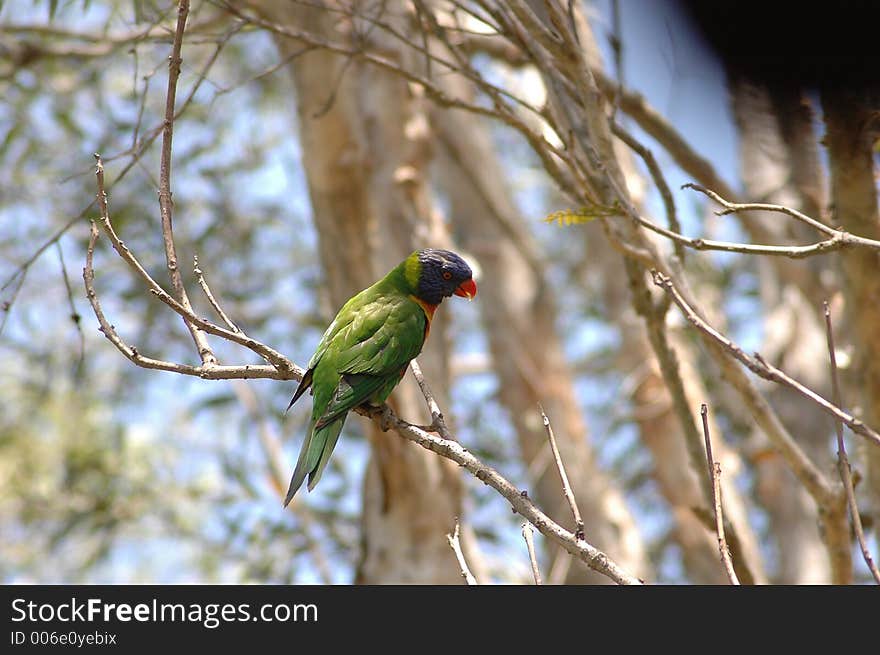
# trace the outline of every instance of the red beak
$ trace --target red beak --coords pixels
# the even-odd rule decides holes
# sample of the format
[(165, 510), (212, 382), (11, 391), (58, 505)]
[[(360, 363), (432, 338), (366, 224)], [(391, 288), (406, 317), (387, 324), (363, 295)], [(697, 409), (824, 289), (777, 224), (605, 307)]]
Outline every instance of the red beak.
[(477, 295), (477, 285), (473, 279), (467, 279), (454, 291), (455, 296), (465, 297), (470, 301)]

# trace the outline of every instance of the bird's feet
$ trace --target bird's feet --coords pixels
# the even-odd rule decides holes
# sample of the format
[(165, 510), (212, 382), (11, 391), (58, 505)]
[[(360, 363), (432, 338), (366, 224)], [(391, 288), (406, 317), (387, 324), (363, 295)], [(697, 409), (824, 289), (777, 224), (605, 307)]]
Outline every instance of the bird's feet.
[(393, 427), (394, 421), (394, 416), (392, 410), (387, 404), (383, 405), (381, 410), (380, 425), (381, 429), (385, 432), (389, 431)]
[(365, 402), (363, 406), (367, 408), (373, 416), (378, 414), (380, 421), (379, 423), (381, 431), (386, 432), (390, 430), (394, 427), (394, 417), (392, 409), (386, 404), (376, 405)]

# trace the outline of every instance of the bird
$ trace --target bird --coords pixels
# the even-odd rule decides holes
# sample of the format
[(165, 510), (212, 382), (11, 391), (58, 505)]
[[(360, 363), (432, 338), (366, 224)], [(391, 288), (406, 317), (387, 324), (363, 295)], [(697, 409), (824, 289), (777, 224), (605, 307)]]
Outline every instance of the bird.
[(287, 508), (308, 475), (308, 490), (312, 491), (317, 484), (335, 447), (349, 411), (363, 404), (381, 405), (401, 380), (411, 360), (420, 353), (428, 335), (434, 314), (443, 299), (455, 295), (472, 300), (478, 291), (472, 270), (461, 256), (449, 250), (429, 248), (415, 251), (374, 284), (358, 293), (346, 302), (326, 329), (288, 406), (287, 411), (309, 389), (313, 398), (310, 418), (284, 503)]

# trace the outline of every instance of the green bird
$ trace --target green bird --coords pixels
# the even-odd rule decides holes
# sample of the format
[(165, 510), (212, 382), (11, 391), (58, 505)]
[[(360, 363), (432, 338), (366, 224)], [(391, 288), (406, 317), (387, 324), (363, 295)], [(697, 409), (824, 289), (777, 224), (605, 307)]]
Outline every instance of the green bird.
[(284, 504), (288, 505), (308, 475), (308, 490), (312, 490), (318, 482), (335, 446), (349, 411), (364, 403), (382, 404), (402, 378), (410, 361), (419, 354), (428, 335), (434, 313), (444, 298), (455, 295), (471, 299), (478, 293), (471, 269), (460, 256), (448, 250), (426, 249), (414, 252), (379, 281), (355, 295), (343, 306), (326, 330), (290, 403), (288, 409), (310, 388), (313, 396), (312, 413)]

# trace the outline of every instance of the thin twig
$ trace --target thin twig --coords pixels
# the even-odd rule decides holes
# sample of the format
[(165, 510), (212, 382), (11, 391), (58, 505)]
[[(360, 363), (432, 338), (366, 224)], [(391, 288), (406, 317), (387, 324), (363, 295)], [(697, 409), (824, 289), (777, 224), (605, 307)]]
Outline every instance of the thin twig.
[(652, 273), (655, 284), (667, 292), (689, 321), (700, 331), (710, 337), (754, 373), (763, 378), (789, 387), (814, 403), (838, 420), (842, 421), (854, 432), (875, 445), (880, 447), (880, 434), (860, 420), (854, 417), (767, 362), (759, 353), (749, 356), (738, 346), (728, 338), (713, 328), (695, 313), (683, 298), (667, 276), (655, 270)]
[[(167, 266), (175, 296), (183, 308), (191, 312), (192, 308), (179, 270), (172, 224), (173, 208), (171, 188), (171, 174), (173, 127), (175, 114), (176, 91), (182, 63), (181, 52), (183, 36), (189, 9), (189, 0), (180, 0), (178, 6), (178, 17), (171, 54), (169, 58), (169, 71), (160, 159), (159, 190), (158, 194), (160, 209), (163, 241), (165, 250)], [(210, 367), (218, 362), (208, 342), (206, 335), (195, 325), (184, 317), (184, 322), (191, 334), (204, 367)]]
[[(715, 212), (716, 215), (721, 216), (741, 211), (763, 211), (781, 213), (788, 215), (798, 220), (824, 234), (831, 236), (836, 235), (839, 231), (797, 210), (780, 205), (761, 203), (745, 203), (728, 201), (714, 191), (698, 184), (686, 183), (681, 188), (694, 190), (705, 195), (719, 204), (724, 208)], [(872, 242), (879, 245), (880, 242)]]
[(93, 208), (96, 201), (92, 200), (84, 209), (70, 219), (50, 237), (34, 251), (28, 259), (21, 263), (11, 275), (0, 286), (0, 292), (4, 291), (10, 285), (21, 275), (25, 275), (30, 266), (50, 247), (56, 243), (68, 230), (80, 221), (84, 219)]
[[(120, 348), (134, 363), (151, 368), (158, 368), (213, 379), (228, 379), (231, 373), (235, 373), (234, 377), (248, 378), (267, 377), (275, 379), (299, 379), (304, 372), (286, 357), (274, 349), (251, 338), (242, 332), (234, 332), (216, 325), (194, 314), (191, 310), (187, 310), (155, 281), (140, 263), (125, 243), (118, 237), (110, 221), (104, 177), (103, 162), (99, 154), (95, 154), (96, 162), (97, 199), (99, 204), (101, 225), (119, 256), (132, 268), (145, 283), (149, 290), (177, 313), (206, 332), (221, 337), (250, 349), (267, 361), (278, 371), (275, 375), (265, 367), (248, 365), (235, 367), (224, 367), (225, 371), (215, 376), (210, 370), (211, 366), (196, 367), (140, 358), (133, 358), (124, 350)], [(86, 279), (87, 287), (90, 281)], [(120, 344), (113, 342), (119, 348)]]
[(866, 244), (859, 244), (852, 240), (860, 238), (841, 232), (829, 238), (809, 245), (789, 246), (782, 246), (759, 244), (748, 244), (687, 237), (677, 232), (662, 227), (635, 213), (632, 218), (640, 225), (651, 231), (694, 250), (701, 251), (716, 251), (765, 256), (773, 256), (800, 259)]
[[(431, 80), (404, 66), (398, 61), (362, 48), (356, 48), (330, 41), (304, 30), (299, 30), (281, 26), (255, 16), (248, 16), (233, 4), (224, 1), (221, 6), (234, 15), (269, 32), (342, 55), (355, 57), (380, 68), (399, 75), (408, 81), (419, 85), (432, 100), (441, 106), (461, 109), (479, 115), (493, 117), (503, 122), (521, 134), (533, 148), (545, 168), (565, 192), (574, 194), (575, 190), (561, 167), (560, 162), (575, 167), (569, 152), (548, 142), (541, 132), (532, 128), (504, 98), (540, 118), (544, 118), (540, 109), (499, 87), (487, 82), (465, 59), (466, 67), (437, 57), (430, 53), (423, 53), (444, 68), (472, 79), (493, 101), (492, 107), (484, 103), (470, 102), (451, 96)], [(378, 26), (387, 31), (417, 52), (421, 52), (421, 46), (387, 24), (377, 22)], [(357, 17), (375, 21), (372, 17), (357, 13)]]
[[(697, 152), (662, 114), (649, 104), (642, 94), (629, 90), (620, 90), (619, 97), (620, 109), (629, 116), (650, 136), (660, 144), (687, 175), (709, 187), (721, 190), (722, 194), (731, 198), (735, 197), (735, 193), (714, 168), (711, 162)], [(595, 65), (591, 70), (597, 85), (606, 97), (613, 98), (619, 91), (617, 83)]]
[[(841, 420), (834, 420), (838, 452), (838, 468), (845, 490), (853, 527), (865, 562), (877, 584), (880, 584), (880, 572), (872, 557), (866, 541), (855, 495), (851, 469), (846, 450), (842, 424)], [(823, 304), (826, 327), (826, 338), (830, 361), (833, 396), (833, 400), (836, 405), (842, 406), (842, 402), (829, 304), (826, 300)]]
[(382, 428), (393, 429), (402, 437), (455, 463), (472, 473), (477, 479), (493, 488), (511, 504), (512, 510), (525, 518), (543, 535), (585, 563), (593, 570), (604, 575), (619, 584), (643, 584), (642, 580), (626, 572), (606, 554), (558, 524), (537, 507), (525, 491), (519, 489), (491, 467), (481, 461), (455, 440), (447, 440), (399, 418), (386, 406), (379, 407), (363, 405), (353, 410), (359, 414), (371, 418)]
[(720, 463), (714, 460), (712, 450), (708, 420), (708, 408), (704, 402), (700, 409), (705, 440), (707, 464), (712, 486), (712, 497), (716, 531), (720, 556), (728, 578), (732, 585), (739, 585), (740, 583), (734, 568), (725, 536), (723, 521), (720, 478), (721, 474)]
[(249, 365), (227, 366), (214, 365), (210, 367), (194, 366), (156, 359), (142, 355), (136, 347), (125, 342), (103, 313), (94, 285), (94, 275), (93, 260), (95, 245), (100, 234), (94, 220), (91, 224), (90, 237), (86, 255), (86, 264), (83, 270), (83, 275), (87, 297), (98, 320), (100, 330), (111, 343), (128, 359), (134, 364), (143, 368), (166, 371), (208, 379), (220, 380), (237, 379), (272, 379), (281, 380), (300, 379), (304, 371), (291, 363), (289, 368), (285, 369), (272, 365)]
[(538, 566), (534, 544), (532, 525), (527, 521), (522, 523), (521, 529), (523, 537), (526, 543), (531, 567), (534, 580), (536, 585), (542, 585), (543, 583), (542, 577)]
[(584, 523), (577, 505), (575, 497), (568, 479), (549, 419), (545, 413), (543, 407), (539, 404), (542, 419), (558, 471), (561, 479), (564, 495), (569, 505), (575, 521), (575, 535), (578, 540), (585, 540), (584, 527)]
[(623, 55), (622, 29), (621, 25), (619, 4), (618, 0), (612, 0), (611, 5), (611, 21), (612, 27), (611, 32), (608, 36), (608, 40), (612, 50), (614, 66), (614, 72), (616, 77), (617, 89), (613, 96), (610, 120), (612, 126), (616, 123), (617, 113), (619, 106), (620, 98), (623, 94), (624, 80)]
[(2, 311), (2, 320), (0, 320), (0, 334), (2, 334), (11, 313), (12, 307), (24, 283), (26, 277), (25, 273), (27, 269), (22, 269), (19, 276), (10, 278), (10, 283), (15, 282), (11, 289), (8, 299), (2, 301), (0, 305), (0, 311)]
[(7, 320), (15, 301), (29, 271), (31, 265), (50, 247), (58, 242), (67, 231), (86, 217), (96, 204), (96, 200), (92, 200), (84, 209), (70, 219), (40, 246), (23, 262), (13, 272), (0, 286), (0, 294), (14, 284), (8, 299), (2, 302), (3, 317), (0, 321), (0, 334), (2, 334)]
[(444, 416), (423, 375), (417, 360), (413, 359), (410, 363), (410, 367), (425, 399), (432, 421), (428, 429), (435, 431), (445, 439), (453, 439), (446, 424)]
[[(671, 190), (653, 153), (620, 124), (613, 120), (610, 124), (612, 133), (619, 138), (631, 149), (642, 158), (655, 184), (663, 202), (670, 231), (681, 234), (681, 227), (677, 214), (675, 202)], [(684, 261), (685, 254), (683, 241), (674, 239), (673, 244), (676, 254), (680, 260)]]
[[(647, 332), (648, 341), (654, 354), (664, 382), (671, 399), (674, 412), (681, 426), (681, 431), (690, 464), (693, 470), (701, 470), (704, 454), (703, 441), (692, 414), (693, 401), (689, 397), (682, 373), (677, 351), (670, 339), (669, 327), (666, 320), (668, 307), (659, 302), (655, 302), (641, 264), (624, 258), (624, 268), (628, 280), (631, 304), (639, 316), (643, 318)], [(700, 505), (708, 509), (711, 504), (711, 484), (703, 477), (699, 475), (698, 480), (702, 501)]]
[(193, 271), (196, 276), (198, 282), (209, 302), (223, 322), (234, 332), (238, 333), (240, 330), (231, 320), (221, 307), (211, 291), (209, 286), (204, 278), (204, 274), (199, 265), (198, 256), (194, 254), (193, 263)]
[(740, 203), (728, 201), (715, 192), (698, 184), (689, 183), (682, 186), (682, 188), (690, 188), (702, 193), (722, 206), (723, 209), (716, 211), (715, 215), (722, 216), (733, 213), (751, 211), (759, 211), (779, 213), (787, 215), (832, 238), (822, 243), (830, 241), (841, 242), (841, 247), (850, 247), (855, 246), (876, 249), (880, 249), (880, 241), (854, 235), (842, 230), (830, 226), (795, 209), (781, 205), (762, 203)]
[(81, 316), (77, 310), (74, 300), (74, 296), (73, 291), (65, 261), (62, 248), (59, 239), (55, 244), (60, 264), (67, 297), (68, 304), (70, 311), (69, 317), (74, 325), (78, 335), (79, 345), (79, 352), (74, 370), (74, 377), (79, 378), (82, 373), (85, 354), (85, 339), (81, 323)]
[(462, 552), (459, 538), (460, 528), (459, 520), (456, 517), (453, 534), (447, 534), (447, 540), (455, 555), (459, 564), (461, 571), (461, 575), (465, 580), (468, 585), (477, 585), (478, 583), (475, 577), (471, 572), (466, 562), (463, 552)]

